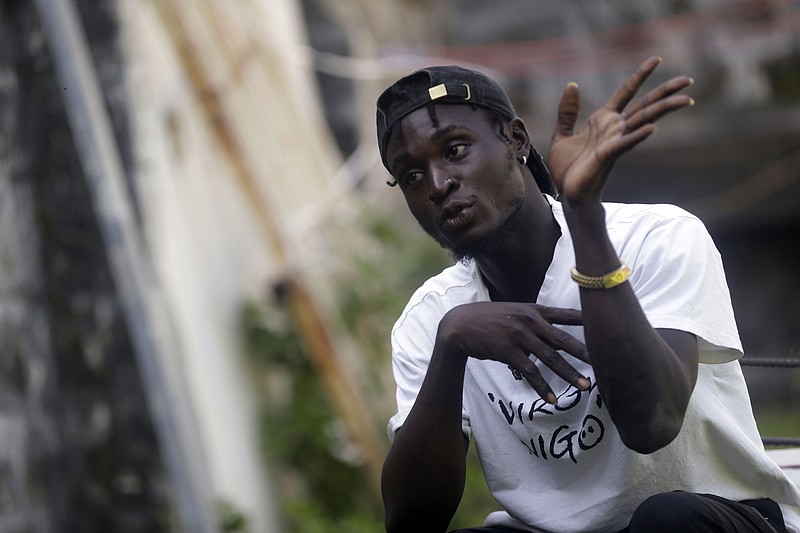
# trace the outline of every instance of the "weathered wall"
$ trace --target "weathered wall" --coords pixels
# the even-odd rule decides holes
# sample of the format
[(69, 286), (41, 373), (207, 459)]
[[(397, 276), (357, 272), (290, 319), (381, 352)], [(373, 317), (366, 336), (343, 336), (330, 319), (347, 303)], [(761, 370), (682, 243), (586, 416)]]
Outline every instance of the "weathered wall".
[[(316, 299), (331, 302), (331, 291), (322, 279), (331, 261), (321, 226), (332, 211), (346, 216), (345, 199), (332, 203), (339, 193), (333, 178), (338, 160), (319, 113), (308, 69), (294, 61), (305, 39), (294, 0), (248, 1), (233, 6), (211, 1), (139, 2), (135, 0), (85, 1), (77, 3), (116, 136), (148, 256), (142, 260), (159, 291), (176, 348), (163, 355), (181, 371), (193, 417), (192, 451), (203, 457), (212, 496), (245, 516), (253, 532), (274, 531), (276, 519), (259, 441), (258, 418), (238, 334), (242, 304), (262, 298), (263, 292), (288, 274), (305, 278)], [(66, 531), (154, 531), (174, 528), (171, 484), (161, 460), (136, 363), (93, 211), (90, 184), (83, 176), (62, 104), (63, 92), (77, 89), (59, 85), (32, 2), (2, 2), (4, 50), (3, 150), (18, 160), (4, 168), (1, 181), (17, 195), (27, 192), (32, 201), (4, 211), (24, 228), (2, 239), (11, 266), (31, 257), (24, 267), (12, 267), (31, 276), (27, 284), (3, 273), (13, 291), (38, 291), (17, 315), (28, 325), (38, 310), (52, 350), (36, 350), (36, 357), (51, 356), (44, 382), (54, 398), (45, 420), (53, 429), (45, 465), (30, 467), (29, 428), (13, 427), (20, 443), (7, 463), (21, 501), (37, 493), (33, 473), (40, 471), (59, 482), (46, 484), (40, 516)], [(36, 420), (10, 404), (0, 408), (12, 420)], [(30, 529), (35, 513), (24, 510), (20, 527)], [(26, 364), (33, 365), (34, 355), (25, 354)], [(39, 240), (19, 236), (23, 230)]]
[[(168, 531), (170, 515), (168, 488), (137, 371), (104, 255), (90, 200), (66, 120), (58, 87), (33, 2), (7, 1), (0, 4), (0, 250), (0, 492), (0, 532), (114, 531), (119, 532)], [(86, 10), (91, 44), (106, 94), (119, 95), (122, 82), (115, 42), (116, 29), (108, 2), (78, 2), (98, 9)], [(125, 138), (125, 111), (120, 101), (109, 101), (118, 137)]]
[(35, 531), (51, 531), (56, 517), (43, 512), (48, 506), (57, 513), (63, 513), (63, 496), (50, 492), (48, 480), (58, 472), (51, 465), (57, 457), (56, 451), (60, 438), (57, 425), (56, 380), (45, 290), (39, 253), (40, 241), (36, 218), (36, 202), (33, 185), (27, 177), (32, 160), (22, 152), (19, 140), (14, 134), (26, 129), (21, 107), (20, 84), (16, 74), (19, 63), (32, 72), (31, 63), (20, 59), (30, 55), (19, 47), (20, 32), (12, 31), (11, 20), (4, 17), (0, 23), (0, 442), (4, 443), (0, 449), (0, 531), (13, 531), (28, 527)]

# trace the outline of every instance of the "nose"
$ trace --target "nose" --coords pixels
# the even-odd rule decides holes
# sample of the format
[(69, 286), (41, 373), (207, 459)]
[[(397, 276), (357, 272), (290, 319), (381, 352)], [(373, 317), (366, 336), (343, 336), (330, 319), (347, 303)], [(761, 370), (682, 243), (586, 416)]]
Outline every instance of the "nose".
[(455, 183), (452, 179), (441, 172), (436, 172), (432, 177), (429, 194), (429, 198), (432, 202), (436, 203), (444, 199), (455, 185)]

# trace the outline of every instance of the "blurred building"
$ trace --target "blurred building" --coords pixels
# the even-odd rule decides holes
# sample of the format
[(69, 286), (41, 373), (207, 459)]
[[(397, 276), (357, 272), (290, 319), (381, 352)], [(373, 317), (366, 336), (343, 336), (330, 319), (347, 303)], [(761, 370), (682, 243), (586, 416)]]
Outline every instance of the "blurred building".
[[(697, 81), (689, 90), (697, 105), (660, 121), (657, 134), (619, 161), (605, 195), (610, 201), (675, 203), (695, 213), (709, 226), (725, 262), (741, 336), (748, 356), (792, 357), (800, 354), (800, 288), (791, 280), (800, 270), (800, 250), (795, 244), (800, 233), (800, 2), (793, 0), (750, 0), (612, 1), (555, 3), (544, 0), (510, 0), (498, 3), (475, 0), (443, 0), (439, 2), (396, 0), (375, 8), (365, 1), (337, 3), (321, 0), (304, 0), (310, 40), (317, 50), (322, 94), (341, 148), (373, 143), (373, 107), (364, 110), (364, 87), (384, 86), (409, 71), (430, 64), (456, 63), (485, 70), (504, 83), (540, 150), (546, 154), (560, 94), (567, 81), (579, 82), (585, 113), (603, 104), (624, 78), (646, 57), (657, 54), (665, 59), (653, 80), (686, 73)], [(789, 373), (748, 371), (756, 403), (769, 399), (796, 405), (800, 402), (800, 377)], [(336, 63), (327, 54), (359, 58), (362, 62)], [(380, 186), (384, 172), (378, 163), (371, 181)]]

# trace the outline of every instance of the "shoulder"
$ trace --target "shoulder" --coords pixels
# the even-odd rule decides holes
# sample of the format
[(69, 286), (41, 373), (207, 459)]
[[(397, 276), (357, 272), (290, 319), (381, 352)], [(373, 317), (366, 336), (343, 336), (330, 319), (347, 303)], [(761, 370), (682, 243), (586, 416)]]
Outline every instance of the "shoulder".
[[(426, 281), (413, 293), (396, 323), (394, 330), (399, 329), (410, 319), (417, 321), (423, 321), (431, 320), (435, 317), (440, 317), (450, 309), (458, 305), (480, 299), (483, 289), (477, 269), (473, 263), (456, 263)], [(437, 319), (434, 324), (439, 324)]]
[(669, 204), (637, 204), (603, 203), (606, 210), (606, 226), (610, 239), (618, 246), (634, 246), (638, 243), (643, 246), (668, 245), (670, 249), (699, 246), (705, 247), (713, 246), (713, 242), (704, 224), (697, 216), (678, 206)]
[[(606, 226), (610, 229), (633, 229), (683, 224), (705, 227), (698, 217), (686, 210), (678, 206), (670, 204), (651, 204), (603, 202), (606, 218)], [(565, 222), (561, 225), (566, 226), (562, 204), (558, 201), (549, 198), (554, 215), (559, 222)]]
[(678, 206), (670, 204), (630, 204), (607, 202), (603, 204), (606, 212), (606, 224), (610, 227), (626, 225), (645, 225), (656, 226), (668, 224), (677, 224), (684, 223), (693, 225), (702, 223), (695, 215)]

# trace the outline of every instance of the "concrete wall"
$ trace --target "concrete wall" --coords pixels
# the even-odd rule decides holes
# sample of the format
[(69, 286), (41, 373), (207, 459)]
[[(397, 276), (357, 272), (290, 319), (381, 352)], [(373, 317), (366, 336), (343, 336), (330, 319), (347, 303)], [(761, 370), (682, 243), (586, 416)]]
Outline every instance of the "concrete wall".
[[(0, 259), (0, 499), (0, 532), (118, 531), (167, 531), (171, 520), (169, 493), (137, 370), (103, 252), (88, 193), (65, 116), (59, 88), (33, 2), (3, 2), (0, 14)], [(115, 26), (106, 9), (98, 9), (87, 22), (92, 28), (92, 46), (104, 71), (103, 82), (110, 93), (121, 85), (114, 42)], [(124, 111), (114, 117), (118, 135), (125, 136)]]

